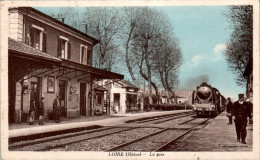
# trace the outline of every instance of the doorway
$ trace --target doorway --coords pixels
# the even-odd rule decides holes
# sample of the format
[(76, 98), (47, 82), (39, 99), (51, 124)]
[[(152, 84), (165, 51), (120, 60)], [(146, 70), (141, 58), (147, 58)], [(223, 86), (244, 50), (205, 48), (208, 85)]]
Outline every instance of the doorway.
[(119, 112), (120, 112), (120, 94), (114, 94), (114, 111)]
[(65, 118), (67, 116), (66, 101), (66, 81), (64, 80), (59, 80), (59, 91), (60, 101), (61, 105), (60, 116), (64, 116)]
[(37, 82), (31, 82), (31, 85), (30, 92), (31, 90), (30, 94), (30, 98), (31, 102), (33, 100), (35, 101), (36, 109), (35, 115), (35, 119), (38, 120), (39, 116), (38, 110), (40, 101), (40, 95), (41, 97), (40, 92), (40, 87), (39, 78), (37, 78)]
[(80, 83), (80, 115), (85, 116), (86, 116), (86, 83)]

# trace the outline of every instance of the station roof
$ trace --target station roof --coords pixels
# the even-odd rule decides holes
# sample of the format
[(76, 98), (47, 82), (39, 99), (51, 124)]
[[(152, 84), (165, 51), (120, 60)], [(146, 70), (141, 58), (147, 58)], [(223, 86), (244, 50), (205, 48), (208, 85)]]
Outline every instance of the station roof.
[(95, 83), (94, 83), (92, 87), (94, 90), (103, 91), (107, 91), (107, 89)]
[[(82, 80), (92, 78), (93, 80), (110, 79), (123, 79), (124, 75), (119, 74), (112, 72), (100, 69), (85, 65), (74, 62), (67, 60), (57, 58), (46, 53), (40, 51), (32, 47), (17, 41), (13, 39), (9, 38), (8, 41), (8, 46), (9, 56), (15, 56), (20, 58), (19, 63), (25, 60), (22, 59), (29, 59), (35, 61), (39, 61), (42, 63), (47, 64), (51, 64), (50, 68), (45, 65), (46, 66), (41, 66), (37, 63), (33, 63), (35, 65), (28, 65), (27, 68), (29, 70), (33, 68), (35, 69), (34, 72), (31, 72), (31, 76), (26, 79), (29, 79), (30, 77), (43, 75), (45, 76), (56, 73), (59, 73), (58, 77), (65, 77), (71, 79), (77, 78), (78, 80)], [(27, 63), (31, 63), (32, 62), (25, 62)]]
[(60, 66), (65, 68), (74, 69), (74, 70), (83, 72), (87, 74), (89, 73), (91, 74), (93, 78), (98, 79), (124, 79), (124, 75), (119, 74), (112, 72), (100, 69), (85, 65), (70, 61), (66, 60), (62, 60), (61, 64)]
[(40, 51), (32, 47), (17, 41), (11, 38), (8, 38), (8, 50), (11, 51), (12, 54), (16, 54), (22, 56), (26, 56), (30, 57), (39, 58), (44, 60), (48, 60), (54, 62), (61, 62), (61, 60), (60, 59), (43, 52)]
[(123, 79), (117, 82), (118, 83), (122, 85), (122, 88), (130, 88), (139, 89), (139, 87), (137, 87), (128, 81)]

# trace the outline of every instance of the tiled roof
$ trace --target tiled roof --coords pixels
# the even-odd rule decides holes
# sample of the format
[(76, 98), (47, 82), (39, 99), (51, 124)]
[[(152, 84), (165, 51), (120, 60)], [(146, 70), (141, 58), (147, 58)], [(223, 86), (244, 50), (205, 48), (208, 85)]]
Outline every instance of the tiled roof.
[(17, 41), (11, 38), (8, 38), (8, 50), (10, 51), (17, 52), (24, 55), (36, 57), (46, 59), (48, 60), (60, 62), (61, 61), (60, 59), (43, 52), (40, 51), (32, 47)]
[(191, 97), (192, 93), (192, 91), (186, 90), (176, 90), (175, 93), (176, 97), (180, 98), (184, 98)]
[(93, 87), (94, 90), (105, 91), (107, 91), (107, 89), (103, 87), (98, 85), (99, 84), (94, 83), (92, 87)]
[[(167, 92), (164, 90), (161, 91), (161, 96), (163, 97), (167, 97)], [(173, 96), (171, 92), (168, 92), (168, 96), (170, 97), (174, 97)]]
[[(193, 91), (185, 90), (174, 90), (174, 93), (177, 98), (187, 98), (191, 96), (192, 92)], [(163, 97), (167, 97), (167, 96), (166, 92), (168, 91), (162, 90), (161, 93), (162, 98)], [(171, 98), (173, 96), (171, 92), (168, 92), (168, 94)]]
[(122, 85), (122, 87), (127, 88), (134, 88), (138, 89), (138, 87), (137, 87), (128, 81), (127, 81), (123, 79), (118, 82), (118, 83)]

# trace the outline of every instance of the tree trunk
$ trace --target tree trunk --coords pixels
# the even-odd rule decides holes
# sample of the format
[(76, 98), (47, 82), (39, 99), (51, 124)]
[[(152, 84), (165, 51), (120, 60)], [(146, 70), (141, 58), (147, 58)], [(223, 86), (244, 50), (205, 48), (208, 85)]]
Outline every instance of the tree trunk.
[(126, 45), (126, 55), (125, 53), (126, 58), (126, 62), (128, 70), (133, 81), (135, 85), (139, 86), (139, 85), (136, 80), (136, 79), (132, 70), (132, 68), (130, 64), (129, 55), (129, 44), (130, 40), (133, 30), (133, 28), (131, 28), (130, 33), (129, 33)]

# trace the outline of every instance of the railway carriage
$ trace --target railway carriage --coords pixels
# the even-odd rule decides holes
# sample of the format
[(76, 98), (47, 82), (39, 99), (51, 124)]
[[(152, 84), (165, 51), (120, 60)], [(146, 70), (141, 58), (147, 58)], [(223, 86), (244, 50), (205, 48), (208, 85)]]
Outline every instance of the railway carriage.
[(194, 110), (197, 114), (198, 115), (206, 115), (213, 116), (218, 114), (223, 111), (226, 107), (226, 100), (224, 96), (220, 94), (219, 90), (204, 82), (199, 86), (197, 86), (197, 88), (194, 92), (193, 90), (192, 99), (193, 112)]

